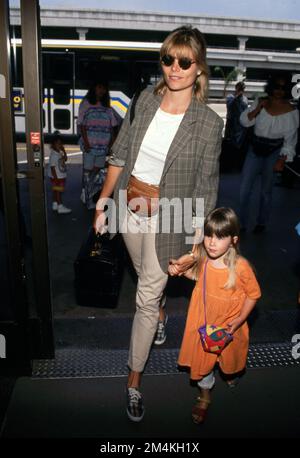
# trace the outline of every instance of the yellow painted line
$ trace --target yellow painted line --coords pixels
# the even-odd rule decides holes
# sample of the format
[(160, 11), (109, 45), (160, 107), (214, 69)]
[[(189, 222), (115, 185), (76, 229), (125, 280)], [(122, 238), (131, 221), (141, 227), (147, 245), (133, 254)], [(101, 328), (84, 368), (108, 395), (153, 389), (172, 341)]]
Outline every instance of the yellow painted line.
[[(67, 151), (72, 151), (79, 152), (79, 148), (77, 147), (65, 147), (66, 151), (69, 152)], [(25, 147), (17, 147), (17, 151), (27, 151), (27, 148)]]
[[(127, 107), (119, 101), (112, 100), (111, 105), (119, 108), (125, 113), (126, 113), (127, 109)], [(74, 103), (76, 104), (80, 104), (82, 100), (83, 99), (74, 99)]]
[[(124, 112), (126, 113), (127, 111), (127, 109), (125, 105), (124, 105), (119, 101), (112, 101), (111, 105), (119, 108)], [(81, 103), (82, 99), (74, 98), (74, 104), (79, 105)], [(53, 97), (49, 98), (50, 102), (54, 103), (53, 102)], [(71, 105), (71, 98), (69, 104), (65, 104), (67, 105)], [(43, 102), (46, 103), (48, 102)]]
[(112, 106), (118, 107), (119, 108), (124, 112), (126, 113), (127, 112), (127, 108), (122, 104), (118, 101), (112, 101)]

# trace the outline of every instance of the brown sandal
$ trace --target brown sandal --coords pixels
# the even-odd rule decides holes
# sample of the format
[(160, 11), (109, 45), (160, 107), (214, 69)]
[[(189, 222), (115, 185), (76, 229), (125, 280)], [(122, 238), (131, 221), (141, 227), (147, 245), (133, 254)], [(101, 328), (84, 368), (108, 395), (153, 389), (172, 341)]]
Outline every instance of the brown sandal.
[[(209, 403), (212, 401), (204, 399), (200, 397), (197, 398), (197, 403), (193, 406), (192, 411), (192, 421), (196, 424), (202, 424), (205, 420), (207, 413)], [(203, 403), (207, 405), (207, 407), (206, 408), (200, 407), (200, 403)]]
[(229, 380), (227, 380), (227, 386), (231, 389), (232, 389), (236, 388), (239, 382), (239, 378), (237, 377)]

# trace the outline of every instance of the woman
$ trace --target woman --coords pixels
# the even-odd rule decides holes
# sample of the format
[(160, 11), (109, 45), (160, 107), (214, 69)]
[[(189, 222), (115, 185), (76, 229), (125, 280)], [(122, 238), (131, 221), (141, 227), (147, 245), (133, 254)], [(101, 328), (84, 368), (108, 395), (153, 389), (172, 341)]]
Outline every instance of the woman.
[(253, 232), (260, 233), (264, 231), (270, 215), (272, 191), (274, 173), (273, 168), (280, 155), (287, 162), (292, 162), (295, 152), (295, 148), (297, 141), (297, 131), (299, 123), (299, 116), (298, 111), (290, 104), (289, 100), (291, 96), (291, 87), (289, 83), (290, 79), (285, 76), (276, 75), (269, 78), (265, 90), (268, 95), (266, 98), (261, 98), (255, 101), (252, 106), (241, 114), (240, 121), (243, 126), (248, 127), (254, 126), (254, 134), (250, 143), (243, 169), (242, 174), (240, 193), (240, 215), (241, 229), (245, 231), (248, 221), (249, 201), (256, 178), (261, 172), (261, 182), (259, 210), (256, 225)]
[(97, 183), (97, 176), (100, 169), (104, 170), (106, 158), (109, 148), (114, 140), (116, 135), (115, 129), (120, 123), (115, 111), (110, 106), (110, 102), (108, 86), (106, 82), (100, 80), (93, 83), (85, 97), (80, 104), (77, 125), (81, 136), (79, 142), (83, 155), (83, 188), (81, 198), (84, 204), (85, 202), (88, 208), (95, 208), (92, 198), (95, 192), (97, 192), (97, 187), (100, 188), (101, 182)]
[[(195, 261), (192, 253), (186, 254), (194, 239), (185, 244), (189, 229), (175, 230), (175, 223), (182, 222), (187, 213), (167, 218), (167, 202), (175, 198), (180, 204), (188, 197), (194, 204), (190, 216), (190, 229), (192, 229), (192, 215), (201, 217), (195, 223), (198, 227), (197, 236), (202, 226), (203, 216), (196, 208), (197, 198), (203, 198), (205, 215), (214, 208), (217, 195), (219, 170), (218, 161), (221, 145), (222, 120), (204, 104), (208, 83), (208, 68), (206, 62), (206, 45), (202, 35), (197, 29), (182, 27), (172, 32), (165, 40), (160, 51), (160, 59), (163, 77), (154, 89), (145, 89), (137, 100), (134, 119), (130, 124), (130, 110), (126, 116), (119, 134), (113, 146), (106, 180), (96, 207), (94, 227), (97, 232), (103, 232), (106, 218), (103, 208), (113, 190), (117, 209), (123, 211), (123, 221), (118, 217), (118, 224), (138, 276), (136, 299), (136, 310), (132, 330), (128, 364), (130, 369), (127, 386), (127, 414), (132, 421), (140, 421), (144, 414), (143, 400), (139, 390), (141, 378), (157, 328), (158, 321), (163, 321), (163, 310), (159, 311), (168, 277), (168, 267), (171, 261), (181, 273), (191, 266)], [(146, 204), (153, 198), (149, 206), (137, 205), (127, 205), (120, 196), (128, 188), (128, 196), (144, 195)], [(158, 195), (160, 199), (159, 212), (156, 205)], [(162, 227), (169, 224), (169, 231)]]

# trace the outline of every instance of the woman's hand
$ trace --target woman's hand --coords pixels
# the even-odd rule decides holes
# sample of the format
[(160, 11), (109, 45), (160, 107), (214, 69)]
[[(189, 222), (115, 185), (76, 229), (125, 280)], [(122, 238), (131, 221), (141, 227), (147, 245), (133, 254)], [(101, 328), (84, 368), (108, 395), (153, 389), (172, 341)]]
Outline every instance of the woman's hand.
[(106, 215), (104, 211), (105, 210), (97, 210), (96, 208), (94, 218), (93, 227), (95, 231), (96, 234), (100, 233), (99, 234), (101, 235), (108, 231), (108, 227), (106, 224)]
[(256, 110), (261, 111), (261, 109), (265, 107), (268, 100), (268, 98), (264, 97), (260, 97), (258, 100), (258, 104)]
[(251, 122), (261, 111), (263, 107), (264, 108), (265, 107), (267, 102), (267, 98), (259, 98), (258, 101), (257, 107), (252, 111), (248, 113), (248, 118)]
[(230, 334), (234, 334), (235, 331), (243, 324), (245, 320), (240, 317), (238, 317), (234, 319), (229, 323), (227, 325), (226, 331), (230, 333)]
[(177, 276), (178, 274), (178, 270), (176, 266), (176, 265), (169, 264), (168, 268), (168, 272), (170, 276)]
[(182, 276), (186, 271), (192, 267), (192, 266), (196, 261), (193, 256), (192, 257), (190, 254), (186, 254), (177, 259), (178, 260), (170, 259), (169, 264), (168, 271), (171, 276), (176, 276), (174, 275)]

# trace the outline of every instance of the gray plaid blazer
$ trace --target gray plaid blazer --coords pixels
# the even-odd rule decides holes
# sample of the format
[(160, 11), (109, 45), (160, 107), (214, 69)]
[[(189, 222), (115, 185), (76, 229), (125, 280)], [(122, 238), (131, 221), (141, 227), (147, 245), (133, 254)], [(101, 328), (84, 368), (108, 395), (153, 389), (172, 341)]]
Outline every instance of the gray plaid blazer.
[[(219, 158), (221, 147), (223, 121), (214, 111), (193, 97), (189, 107), (186, 112), (170, 147), (167, 155), (160, 183), (160, 199), (165, 198), (169, 199), (178, 198), (182, 203), (185, 198), (193, 199), (192, 212), (189, 223), (183, 221), (185, 212), (172, 214), (170, 220), (170, 233), (165, 233), (162, 229), (161, 210), (159, 214), (159, 228), (156, 234), (156, 250), (159, 262), (163, 271), (167, 272), (170, 257), (176, 259), (189, 250), (192, 245), (191, 238), (193, 233), (192, 224), (192, 216), (206, 216), (215, 206), (217, 197), (219, 177)], [(111, 165), (123, 167), (115, 188), (114, 195), (118, 216), (119, 206), (119, 191), (127, 189), (128, 182), (135, 164), (144, 136), (161, 102), (161, 96), (153, 95), (153, 90), (148, 88), (141, 93), (136, 103), (134, 120), (131, 125), (129, 118), (130, 106), (117, 138), (112, 147), (109, 161)], [(204, 215), (197, 215), (195, 198), (204, 198)], [(178, 219), (185, 224), (184, 230), (177, 233)], [(119, 228), (120, 221), (116, 221)]]

